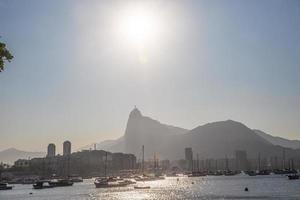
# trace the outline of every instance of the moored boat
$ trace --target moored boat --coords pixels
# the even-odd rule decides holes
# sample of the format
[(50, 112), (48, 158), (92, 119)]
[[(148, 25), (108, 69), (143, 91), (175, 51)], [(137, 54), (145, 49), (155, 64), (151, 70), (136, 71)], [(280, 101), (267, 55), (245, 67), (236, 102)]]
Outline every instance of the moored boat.
[(256, 171), (245, 171), (247, 172), (244, 172), (250, 176), (256, 176), (257, 175)]
[(140, 176), (136, 176), (134, 179), (139, 182), (140, 181), (144, 182), (149, 181), (151, 181), (162, 180), (166, 178), (162, 176), (156, 176), (158, 177), (154, 176), (151, 176), (144, 175)]
[(288, 179), (291, 180), (295, 180), (299, 179), (299, 175), (297, 174), (290, 174), (289, 176), (288, 174)]
[(234, 176), (240, 173), (237, 171), (226, 170), (225, 172), (224, 170), (224, 175), (227, 176)]
[(50, 186), (56, 187), (60, 187), (71, 186), (73, 185), (73, 181), (69, 179), (53, 179), (55, 180), (50, 180), (49, 183)]
[(150, 186), (134, 186), (134, 189), (150, 189)]
[(126, 186), (130, 184), (132, 184), (132, 182), (120, 180), (118, 180), (111, 178), (98, 178), (96, 179), (95, 179), (94, 183), (96, 187), (97, 188), (101, 188), (118, 187), (122, 187)]
[(55, 185), (51, 185), (50, 186), (49, 181), (37, 181), (33, 184), (33, 188), (36, 189), (42, 189), (53, 188), (54, 186)]
[(198, 171), (194, 171), (190, 174), (188, 174), (188, 177), (197, 177), (206, 176), (206, 173)]
[(0, 190), (11, 190), (12, 188), (12, 186), (8, 186), (8, 184), (6, 183), (0, 183)]
[(259, 171), (258, 171), (257, 175), (265, 175), (263, 176), (267, 175), (270, 175), (271, 172), (268, 170), (261, 170)]
[(71, 177), (69, 178), (73, 181), (72, 182), (76, 183), (81, 182), (83, 182), (83, 178), (79, 176), (73, 176), (75, 177)]

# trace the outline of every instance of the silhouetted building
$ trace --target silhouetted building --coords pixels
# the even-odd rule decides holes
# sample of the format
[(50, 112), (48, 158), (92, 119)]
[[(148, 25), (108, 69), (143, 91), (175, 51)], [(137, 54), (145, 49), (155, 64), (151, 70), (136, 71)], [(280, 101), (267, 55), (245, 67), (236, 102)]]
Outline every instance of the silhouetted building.
[(193, 153), (192, 148), (185, 148), (185, 158), (187, 166), (187, 170), (188, 170), (192, 171), (193, 169), (192, 170), (193, 166)]
[(236, 152), (235, 150), (236, 158), (236, 169), (239, 170), (248, 170), (248, 165), (247, 152), (242, 150), (237, 150)]
[(14, 162), (14, 166), (20, 168), (25, 168), (29, 167), (30, 160), (24, 159), (18, 159), (18, 160)]
[(164, 170), (166, 170), (170, 168), (170, 161), (168, 160), (161, 160), (160, 163), (160, 167)]
[[(86, 150), (84, 151), (74, 153), (69, 156), (59, 156), (43, 158), (34, 158), (30, 160), (30, 170), (34, 172), (39, 175), (42, 175), (47, 177), (53, 174), (60, 176), (64, 176), (68, 175), (75, 174), (82, 176), (104, 176), (104, 170), (106, 165), (107, 169), (107, 174), (112, 174), (116, 175), (122, 170), (131, 170), (136, 169), (136, 157), (132, 154), (116, 153), (112, 153), (101, 150), (94, 150), (90, 151)], [(105, 158), (107, 154), (107, 159)]]
[(63, 154), (64, 156), (72, 154), (71, 153), (71, 142), (69, 141), (65, 141), (63, 144)]
[(55, 144), (52, 143), (48, 145), (47, 153), (47, 157), (54, 157), (56, 152), (54, 151), (56, 151), (55, 148), (56, 150)]

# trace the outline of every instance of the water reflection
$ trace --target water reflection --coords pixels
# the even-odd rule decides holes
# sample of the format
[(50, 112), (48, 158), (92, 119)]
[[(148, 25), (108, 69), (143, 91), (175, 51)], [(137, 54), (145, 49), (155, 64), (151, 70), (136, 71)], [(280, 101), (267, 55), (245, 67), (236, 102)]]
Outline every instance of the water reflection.
[[(0, 199), (21, 200), (47, 200), (51, 199), (58, 200), (62, 199), (67, 200), (98, 200), (102, 199), (115, 200), (126, 199), (124, 200), (157, 199), (173, 200), (180, 199), (202, 199), (206, 200), (211, 199), (300, 199), (300, 192), (299, 187), (300, 181), (289, 181), (285, 176), (257, 176), (253, 177), (245, 176), (238, 176), (228, 177), (223, 176), (219, 177), (198, 177), (190, 178), (181, 176), (177, 182), (177, 178), (167, 178), (164, 180), (145, 182), (145, 185), (149, 185), (151, 189), (140, 190), (134, 189), (134, 185), (118, 188), (95, 188), (92, 180), (86, 180), (82, 183), (74, 184), (74, 187), (59, 188), (40, 190), (33, 190), (31, 185), (16, 185), (12, 191), (0, 191)], [(249, 188), (249, 192), (244, 191), (245, 186)], [(28, 194), (33, 191), (32, 195)]]

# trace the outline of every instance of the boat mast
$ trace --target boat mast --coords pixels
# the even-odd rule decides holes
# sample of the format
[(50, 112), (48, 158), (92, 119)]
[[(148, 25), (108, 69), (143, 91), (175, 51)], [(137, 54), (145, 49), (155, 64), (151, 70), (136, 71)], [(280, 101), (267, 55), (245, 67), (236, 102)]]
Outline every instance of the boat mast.
[(226, 170), (228, 173), (229, 169), (229, 164), (227, 155), (225, 155), (225, 160)]
[(107, 177), (107, 171), (106, 173), (107, 169), (107, 153), (106, 151), (105, 160), (105, 167), (104, 174), (105, 172), (105, 177)]
[(258, 158), (258, 170), (260, 173), (261, 169), (261, 156), (259, 151)]
[(142, 145), (142, 172), (144, 175), (144, 145)]
[(283, 149), (282, 155), (283, 153), (282, 158), (282, 167), (284, 171), (285, 169), (285, 161), (286, 163), (285, 158), (285, 149)]
[(153, 159), (154, 163), (153, 162), (154, 165), (154, 171), (156, 168), (156, 154), (154, 152), (154, 161)]
[(200, 172), (199, 167), (199, 154), (197, 152), (197, 171)]

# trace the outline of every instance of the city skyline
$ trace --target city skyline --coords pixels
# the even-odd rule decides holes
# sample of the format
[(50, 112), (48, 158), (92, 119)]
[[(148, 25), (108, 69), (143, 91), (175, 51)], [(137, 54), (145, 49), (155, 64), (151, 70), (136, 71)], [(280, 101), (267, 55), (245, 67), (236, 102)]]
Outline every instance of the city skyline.
[[(300, 47), (300, 24), (299, 1), (251, 1), (247, 2), (235, 1), (143, 1), (118, 1), (102, 3), (93, 1), (88, 4), (82, 1), (51, 1), (47, 2), (3, 0), (0, 3), (0, 40), (6, 43), (15, 58), (0, 75), (0, 151), (12, 147), (23, 150), (34, 151), (46, 151), (48, 143), (55, 143), (57, 152), (62, 152), (62, 141), (71, 140), (73, 150), (107, 139), (116, 139), (124, 134), (129, 113), (135, 105), (146, 115), (161, 122), (189, 129), (211, 122), (232, 119), (275, 136), (300, 140), (300, 79), (299, 57)], [(139, 31), (131, 28), (137, 17), (143, 21), (137, 21), (140, 27)], [(128, 12), (134, 13), (133, 18), (127, 15)], [(145, 32), (149, 28), (156, 31)], [(146, 21), (149, 27), (143, 27)], [(132, 38), (136, 33), (140, 37)]]

